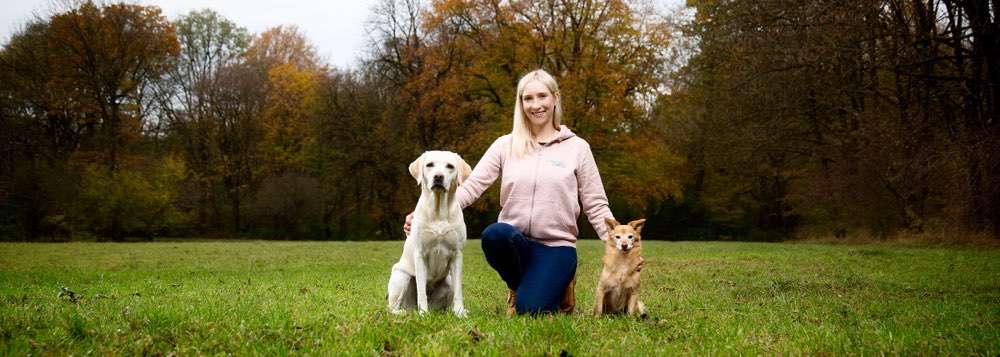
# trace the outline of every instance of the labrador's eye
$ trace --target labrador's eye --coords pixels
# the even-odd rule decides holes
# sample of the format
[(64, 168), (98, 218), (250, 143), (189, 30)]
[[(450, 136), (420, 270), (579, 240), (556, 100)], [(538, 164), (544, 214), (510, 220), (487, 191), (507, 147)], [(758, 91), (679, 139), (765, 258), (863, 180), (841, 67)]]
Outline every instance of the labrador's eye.
[(434, 166), (433, 161), (432, 163), (428, 163), (426, 166), (426, 167), (431, 168), (435, 167)]
[(448, 169), (453, 170), (454, 168), (455, 167), (451, 164), (447, 164), (446, 167)]

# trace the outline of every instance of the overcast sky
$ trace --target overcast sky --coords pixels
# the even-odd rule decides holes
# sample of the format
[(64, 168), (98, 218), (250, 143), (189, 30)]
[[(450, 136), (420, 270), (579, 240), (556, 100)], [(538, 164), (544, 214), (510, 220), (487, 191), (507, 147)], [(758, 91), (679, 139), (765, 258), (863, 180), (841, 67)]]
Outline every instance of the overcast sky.
[[(295, 24), (316, 47), (319, 55), (328, 60), (330, 64), (339, 67), (353, 67), (368, 42), (363, 23), (370, 18), (371, 9), (376, 0), (287, 0), (275, 1), (253, 0), (139, 0), (139, 4), (159, 6), (168, 19), (172, 20), (195, 9), (210, 8), (239, 25), (245, 27), (252, 33), (259, 33), (271, 27), (286, 24)], [(34, 14), (49, 15), (53, 0), (0, 0), (0, 43), (6, 44), (12, 32), (16, 31)], [(682, 6), (684, 0), (656, 0), (661, 7)]]

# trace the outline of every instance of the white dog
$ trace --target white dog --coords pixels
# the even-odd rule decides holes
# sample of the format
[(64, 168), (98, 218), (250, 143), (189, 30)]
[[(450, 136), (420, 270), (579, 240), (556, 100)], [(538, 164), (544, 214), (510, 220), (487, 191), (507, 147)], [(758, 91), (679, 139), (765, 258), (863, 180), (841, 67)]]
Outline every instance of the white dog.
[(461, 207), (455, 196), (456, 190), (460, 183), (470, 175), (471, 168), (458, 154), (445, 151), (427, 151), (408, 166), (410, 172), (422, 190), (414, 212), (410, 233), (405, 242), (402, 255), (398, 263), (394, 264), (388, 284), (387, 304), (390, 312), (398, 314), (416, 306), (422, 314), (431, 308), (444, 310), (450, 306), (456, 315), (465, 317), (461, 284), (462, 279), (463, 248), (466, 241), (466, 227)]

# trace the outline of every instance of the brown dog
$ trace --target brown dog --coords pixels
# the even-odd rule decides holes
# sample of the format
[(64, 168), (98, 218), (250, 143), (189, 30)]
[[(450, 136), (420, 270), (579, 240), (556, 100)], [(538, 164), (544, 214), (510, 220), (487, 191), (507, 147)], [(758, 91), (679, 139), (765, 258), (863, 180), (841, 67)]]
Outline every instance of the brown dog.
[(645, 305), (639, 300), (640, 284), (640, 273), (643, 264), (643, 260), (640, 255), (641, 247), (640, 235), (645, 219), (636, 220), (623, 225), (611, 218), (605, 218), (609, 231), (605, 246), (605, 254), (603, 258), (603, 268), (597, 285), (594, 312), (595, 315), (624, 313), (641, 316), (646, 314)]

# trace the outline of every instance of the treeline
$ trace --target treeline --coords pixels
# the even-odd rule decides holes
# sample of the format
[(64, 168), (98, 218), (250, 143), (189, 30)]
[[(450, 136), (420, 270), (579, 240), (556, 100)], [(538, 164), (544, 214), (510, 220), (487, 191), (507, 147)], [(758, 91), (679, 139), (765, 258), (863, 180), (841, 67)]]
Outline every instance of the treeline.
[[(37, 18), (13, 36), (0, 53), (0, 114), (3, 156), (0, 183), (0, 230), (6, 239), (67, 239), (84, 236), (120, 240), (129, 237), (178, 236), (245, 236), (284, 239), (400, 239), (403, 216), (411, 210), (418, 192), (405, 167), (425, 149), (456, 150), (474, 164), (495, 138), (509, 131), (516, 82), (522, 74), (541, 66), (558, 75), (564, 92), (567, 124), (594, 145), (618, 211), (639, 215), (649, 202), (665, 201), (679, 190), (679, 181), (673, 177), (680, 159), (670, 155), (660, 134), (651, 127), (650, 108), (666, 76), (663, 71), (669, 27), (650, 7), (620, 2), (539, 2), (441, 1), (428, 6), (419, 2), (385, 0), (375, 7), (368, 26), (373, 40), (362, 63), (354, 69), (329, 69), (295, 26), (280, 26), (255, 35), (212, 10), (195, 11), (169, 22), (155, 6), (85, 2), (46, 18)], [(497, 192), (489, 192), (466, 214), (473, 229), (495, 220), (499, 208)]]
[(674, 73), (673, 94), (660, 97), (658, 108), (672, 147), (687, 159), (684, 199), (713, 229), (767, 239), (786, 237), (794, 232), (843, 235), (865, 232), (884, 237), (899, 232), (946, 231), (952, 233), (985, 232), (1000, 238), (1000, 15), (1000, 1), (914, 0), (815, 1), (767, 0), (763, 1), (688, 1), (698, 12), (685, 34), (698, 49), (683, 70)]
[[(367, 28), (372, 40), (356, 69), (329, 68), (295, 26), (279, 26), (255, 35), (212, 10), (195, 11), (170, 21), (154, 6), (84, 2), (30, 22), (0, 49), (0, 235), (6, 239), (30, 240), (175, 236), (257, 237), (279, 239), (402, 239), (401, 222), (419, 193), (405, 166), (426, 149), (455, 150), (473, 165), (495, 138), (510, 131), (515, 85), (521, 74), (542, 67), (558, 77), (563, 94), (566, 125), (591, 143), (616, 216), (650, 218), (645, 236), (655, 239), (782, 239), (798, 234), (894, 233), (944, 229), (966, 232), (1000, 232), (997, 95), (1000, 72), (996, 5), (978, 1), (864, 1), (859, 3), (774, 1), (689, 1), (696, 14), (688, 21), (641, 1), (446, 1), (382, 0), (373, 8)], [(494, 221), (500, 206), (495, 187), (465, 213), (472, 232)]]

